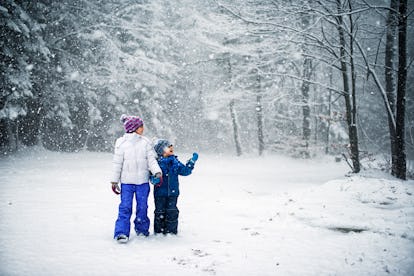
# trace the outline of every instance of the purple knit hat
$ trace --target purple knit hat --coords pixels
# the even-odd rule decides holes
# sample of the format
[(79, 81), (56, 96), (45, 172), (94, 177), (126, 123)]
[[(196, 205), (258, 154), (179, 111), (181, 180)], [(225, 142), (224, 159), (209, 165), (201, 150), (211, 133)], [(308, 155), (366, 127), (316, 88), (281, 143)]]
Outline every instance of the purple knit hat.
[(123, 114), (120, 119), (124, 126), (126, 133), (132, 133), (134, 132), (140, 127), (144, 124), (142, 119), (136, 116), (128, 116), (124, 114)]

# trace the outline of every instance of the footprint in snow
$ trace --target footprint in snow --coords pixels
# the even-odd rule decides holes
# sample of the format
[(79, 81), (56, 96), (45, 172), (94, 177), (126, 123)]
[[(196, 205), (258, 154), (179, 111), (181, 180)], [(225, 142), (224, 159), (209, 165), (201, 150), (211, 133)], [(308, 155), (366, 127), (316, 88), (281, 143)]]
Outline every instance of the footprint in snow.
[(202, 251), (203, 250), (197, 249), (191, 249), (193, 254), (194, 255), (200, 257), (204, 257), (209, 255), (211, 255), (207, 253)]
[(188, 264), (189, 262), (188, 258), (187, 260), (185, 259), (179, 259), (175, 257), (174, 257), (171, 259), (179, 265), (183, 265), (183, 266)]
[[(193, 258), (180, 258), (174, 257), (171, 260), (179, 265), (187, 267), (192, 267), (198, 269), (199, 269), (203, 272), (207, 273), (211, 275), (216, 275), (216, 264), (217, 263), (213, 262), (206, 266), (202, 265), (199, 261)], [(194, 255), (198, 257), (204, 257), (209, 255), (211, 255), (199, 249), (192, 249), (193, 256)]]

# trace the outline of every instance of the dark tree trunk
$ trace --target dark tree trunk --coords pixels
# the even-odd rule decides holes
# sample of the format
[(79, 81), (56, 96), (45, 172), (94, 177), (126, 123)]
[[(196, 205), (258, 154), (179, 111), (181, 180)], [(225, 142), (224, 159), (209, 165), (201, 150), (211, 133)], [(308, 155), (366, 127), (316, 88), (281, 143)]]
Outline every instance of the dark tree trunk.
[(9, 143), (8, 133), (7, 128), (7, 121), (4, 119), (0, 119), (0, 151), (1, 149), (5, 149), (8, 147)]
[(399, 54), (398, 77), (397, 97), (396, 108), (396, 155), (395, 166), (393, 166), (393, 174), (400, 179), (406, 179), (406, 165), (405, 142), (405, 96), (406, 92), (407, 70), (407, 4), (407, 0), (400, 0), (399, 10), (398, 33), (398, 50)]
[(18, 125), (18, 119), (17, 119), (13, 121), (9, 119), (4, 119), (2, 124), (0, 124), (1, 127), (4, 127), (1, 132), (2, 144), (3, 147), (5, 152), (13, 152), (18, 150), (18, 131), (17, 133)]
[[(311, 132), (311, 124), (309, 100), (310, 81), (312, 73), (312, 59), (307, 56), (309, 51), (306, 44), (307, 40), (306, 34), (303, 39), (305, 43), (302, 44), (302, 50), (304, 54), (303, 68), (302, 75), (302, 84), (301, 88), (302, 96), (302, 114), (303, 118), (302, 125), (302, 133), (303, 145), (302, 156), (305, 158), (310, 158), (309, 147)], [(310, 24), (311, 18), (308, 13), (301, 14), (301, 19), (302, 29), (305, 30)], [(303, 1), (303, 5), (309, 5), (308, 1)]]
[(234, 108), (234, 100), (231, 100), (230, 104), (229, 104), (231, 120), (232, 120), (233, 130), (234, 139), (235, 143), (237, 157), (242, 155), (242, 151), (240, 142), (239, 135), (238, 127), (236, 114)]
[(303, 155), (306, 159), (310, 157), (309, 150), (309, 142), (311, 134), (310, 119), (309, 93), (310, 85), (309, 81), (311, 77), (312, 71), (312, 60), (309, 58), (305, 58), (303, 66), (303, 80), (301, 89), (302, 93), (302, 112), (303, 118), (302, 127), (304, 146)]
[[(397, 35), (396, 28), (398, 19), (396, 11), (398, 8), (398, 0), (391, 0), (390, 5), (390, 9), (387, 20), (387, 30), (385, 52), (385, 86), (387, 98), (392, 114), (387, 113), (388, 117), (388, 123), (389, 129), (392, 165), (393, 167), (396, 163), (397, 158), (396, 143), (396, 139), (395, 126), (391, 116), (395, 116), (395, 93), (394, 68), (394, 64), (393, 60), (395, 56), (395, 50), (394, 52), (396, 33)], [(392, 174), (394, 175), (395, 168), (392, 168)]]
[[(338, 24), (337, 27), (339, 35), (340, 45), (340, 59), (344, 93), (346, 112), (346, 117), (348, 128), (349, 139), (350, 155), (352, 161), (353, 169), (352, 167), (354, 173), (358, 173), (360, 170), (359, 154), (358, 141), (358, 137), (355, 118), (356, 110), (354, 104), (356, 103), (355, 99), (352, 99), (351, 90), (349, 86), (348, 68), (346, 58), (346, 47), (344, 27), (343, 19), (342, 15), (338, 15), (336, 19)], [(342, 14), (341, 0), (337, 0), (338, 14)]]
[[(258, 136), (258, 153), (260, 157), (263, 154), (264, 148), (264, 136), (263, 121), (263, 117), (262, 96), (262, 82), (260, 72), (258, 69), (254, 69), (253, 74), (257, 75), (256, 76), (256, 83), (255, 87), (256, 93), (256, 115)], [(261, 59), (261, 55), (259, 50), (259, 60)]]
[(19, 141), (23, 144), (27, 146), (35, 146), (38, 140), (39, 129), (40, 125), (39, 126), (40, 120), (40, 112), (41, 106), (40, 99), (28, 99), (27, 104), (28, 111), (26, 115), (21, 117), (18, 131), (19, 135)]
[[(331, 120), (332, 120), (331, 116), (332, 102), (332, 91), (333, 90), (329, 89), (328, 104), (328, 111), (326, 133), (326, 142), (325, 153), (328, 154), (329, 152), (330, 134)], [(330, 79), (330, 87), (332, 87), (333, 79), (333, 75), (332, 70), (329, 75)]]
[[(233, 135), (235, 143), (237, 157), (242, 155), (242, 150), (240, 140), (239, 131), (236, 113), (234, 107), (235, 101), (233, 100), (235, 99), (231, 100), (229, 105), (230, 113), (233, 129)], [(230, 56), (229, 54), (226, 56), (228, 73), (229, 80), (229, 84), (231, 84), (232, 76), (232, 68), (230, 60)], [(230, 88), (231, 90), (231, 85)]]
[(257, 117), (258, 133), (258, 143), (259, 143), (258, 147), (259, 155), (263, 155), (262, 154), (264, 150), (264, 141), (263, 126), (262, 101), (262, 97), (261, 95), (257, 95), (257, 100), (256, 113)]
[[(351, 144), (351, 152), (353, 157), (357, 160), (356, 165), (354, 160), (354, 172), (360, 172), (359, 153), (358, 141), (357, 118), (357, 114), (356, 91), (356, 73), (354, 59), (354, 36), (355, 34), (353, 18), (351, 12), (348, 16), (349, 20), (350, 30), (350, 36), (349, 49), (350, 55), (351, 77), (351, 88), (352, 110), (352, 122), (351, 126), (352, 132), (352, 136), (354, 141), (354, 145)], [(349, 10), (352, 11), (351, 1), (348, 1)]]

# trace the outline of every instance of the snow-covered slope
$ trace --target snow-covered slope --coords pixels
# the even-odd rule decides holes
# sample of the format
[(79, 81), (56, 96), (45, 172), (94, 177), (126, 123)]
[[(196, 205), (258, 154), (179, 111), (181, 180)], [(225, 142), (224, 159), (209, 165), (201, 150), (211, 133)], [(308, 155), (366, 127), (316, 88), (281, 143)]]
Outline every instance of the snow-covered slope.
[[(379, 173), (348, 177), (343, 177), (347, 170), (346, 165), (323, 160), (304, 161), (272, 156), (260, 158), (236, 158), (201, 154), (195, 170), (191, 176), (181, 178), (181, 195), (179, 199), (180, 217), (178, 236), (163, 236), (137, 237), (132, 234), (129, 244), (120, 245), (112, 240), (119, 198), (113, 194), (108, 183), (112, 155), (105, 153), (59, 153), (38, 150), (21, 152), (17, 155), (0, 159), (0, 275), (302, 275), (414, 275), (414, 181), (401, 182)], [(149, 214), (152, 221), (153, 201), (151, 196)], [(191, 155), (181, 154), (179, 158), (184, 161)]]

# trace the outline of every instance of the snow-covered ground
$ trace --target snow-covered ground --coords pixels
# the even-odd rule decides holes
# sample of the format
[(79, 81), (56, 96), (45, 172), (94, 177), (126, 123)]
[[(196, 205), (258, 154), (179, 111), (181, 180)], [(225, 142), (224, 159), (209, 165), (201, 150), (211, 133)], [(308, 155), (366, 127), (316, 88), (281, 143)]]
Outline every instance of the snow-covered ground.
[[(136, 237), (131, 233), (130, 243), (123, 245), (117, 244), (112, 238), (119, 200), (112, 192), (108, 183), (112, 155), (107, 153), (58, 153), (41, 150), (31, 150), (0, 159), (0, 275), (414, 275), (414, 181), (401, 182), (382, 174), (371, 171), (350, 177), (343, 176), (348, 170), (345, 164), (324, 160), (297, 160), (274, 156), (259, 158), (239, 158), (201, 154), (195, 170), (191, 176), (181, 178), (179, 236), (164, 236)], [(149, 214), (152, 221), (153, 201), (151, 196)], [(184, 161), (191, 155), (181, 154), (180, 159)]]

